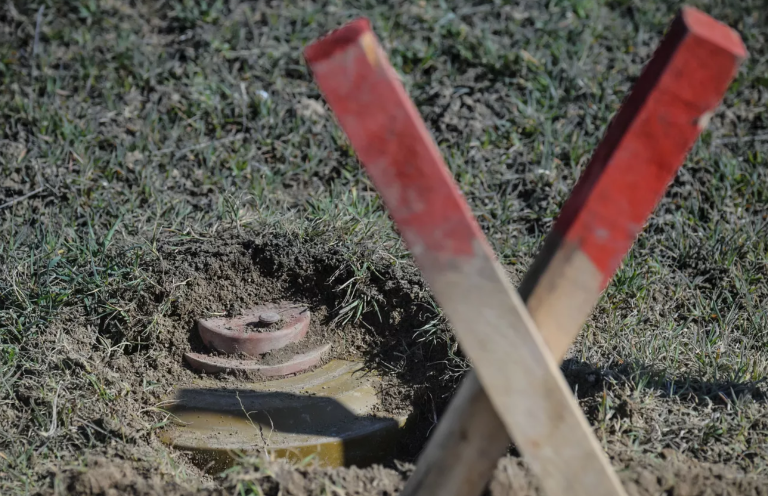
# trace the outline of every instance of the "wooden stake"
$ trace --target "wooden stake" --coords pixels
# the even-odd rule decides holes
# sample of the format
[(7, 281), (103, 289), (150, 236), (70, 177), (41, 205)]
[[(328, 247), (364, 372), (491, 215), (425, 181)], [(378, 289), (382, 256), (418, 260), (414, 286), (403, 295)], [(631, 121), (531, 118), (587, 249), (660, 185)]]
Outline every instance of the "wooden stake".
[(510, 284), (445, 165), (436, 146), (365, 19), (360, 18), (305, 49), (306, 58), (323, 93), (375, 185), (429, 285), (452, 324), (460, 344), (475, 365), (478, 377), (500, 417), (549, 496), (616, 496), (624, 493), (618, 480), (517, 292)]
[[(519, 291), (552, 354), (561, 360), (644, 223), (659, 200), (736, 73), (738, 65), (746, 56), (746, 50), (737, 33), (697, 10), (685, 6), (673, 22), (669, 31), (615, 118), (564, 208), (538, 257), (524, 279)], [(408, 496), (435, 494), (473, 496), (480, 494), (510, 442), (475, 374), (471, 373), (465, 379), (432, 436), (402, 494)]]

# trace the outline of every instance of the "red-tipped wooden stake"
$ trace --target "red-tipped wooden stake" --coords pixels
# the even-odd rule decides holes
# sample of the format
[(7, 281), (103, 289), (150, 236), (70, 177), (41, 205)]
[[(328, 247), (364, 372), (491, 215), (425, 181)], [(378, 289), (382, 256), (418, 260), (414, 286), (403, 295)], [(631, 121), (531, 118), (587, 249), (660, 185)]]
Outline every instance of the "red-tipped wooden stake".
[(307, 48), (305, 56), (324, 95), (374, 183), (437, 299), (447, 315), (465, 351), (476, 365), (476, 370), (497, 412), (550, 495), (615, 496), (624, 494), (619, 482), (519, 296), (509, 282), (459, 191), (415, 107), (410, 100), (370, 28), (368, 20), (355, 21)]
[[(668, 33), (617, 114), (572, 193), (539, 255), (523, 280), (519, 291), (551, 352), (558, 360), (562, 359), (618, 266), (684, 160), (685, 156), (723, 96), (747, 52), (738, 34), (697, 10), (685, 6), (673, 22)], [(402, 494), (408, 496), (433, 494), (475, 496), (481, 493), (510, 440), (504, 435), (504, 427), (474, 373), (469, 373), (434, 432)]]
[[(504, 426), (510, 431), (549, 494), (618, 494), (621, 490), (590, 435), (561, 431), (563, 420), (553, 418), (555, 403), (563, 405), (562, 377), (551, 377), (551, 357), (541, 351), (534, 328), (512, 293), (495, 300), (509, 289), (488, 248), (415, 110), (397, 81), (366, 21), (360, 19), (308, 48), (306, 55), (319, 84), (361, 158), (456, 331), (458, 337), (491, 397), (490, 402), (473, 373), (466, 379), (426, 449), (404, 494), (479, 494), (508, 442)], [(714, 109), (746, 54), (738, 34), (696, 10), (684, 7), (608, 131), (520, 289), (547, 346), (561, 358)], [(585, 424), (571, 402), (565, 401), (567, 424), (583, 432)], [(533, 346), (535, 356), (519, 357), (523, 345)], [(477, 312), (491, 313), (478, 325)]]

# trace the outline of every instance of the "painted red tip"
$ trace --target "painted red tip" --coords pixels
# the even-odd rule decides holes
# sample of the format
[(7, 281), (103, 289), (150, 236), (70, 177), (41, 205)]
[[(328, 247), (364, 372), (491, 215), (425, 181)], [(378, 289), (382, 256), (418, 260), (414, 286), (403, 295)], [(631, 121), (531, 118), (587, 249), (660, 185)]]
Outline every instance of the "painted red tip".
[(739, 34), (733, 29), (703, 12), (693, 7), (685, 6), (681, 10), (681, 16), (686, 26), (690, 32), (711, 43), (718, 46), (734, 55), (736, 58), (745, 59), (748, 55), (747, 50)]
[(310, 64), (324, 60), (330, 57), (335, 53), (342, 50), (351, 44), (356, 42), (364, 33), (371, 31), (371, 24), (368, 18), (363, 17), (354, 20), (332, 32), (306, 47), (304, 51), (304, 56), (307, 62)]
[(607, 129), (603, 139), (595, 150), (588, 166), (564, 206), (553, 230), (574, 244), (588, 256), (604, 275), (603, 283), (607, 284), (649, 216), (663, 196), (712, 113), (722, 99), (747, 52), (737, 32), (693, 7), (684, 7), (671, 23), (670, 28)]

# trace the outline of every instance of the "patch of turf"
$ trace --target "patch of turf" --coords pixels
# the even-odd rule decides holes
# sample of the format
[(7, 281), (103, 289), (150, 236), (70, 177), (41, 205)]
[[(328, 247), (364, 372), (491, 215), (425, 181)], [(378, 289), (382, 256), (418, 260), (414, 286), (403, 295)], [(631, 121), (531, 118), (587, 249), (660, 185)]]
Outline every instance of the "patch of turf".
[[(483, 228), (515, 282), (523, 274), (613, 114), (657, 44), (677, 5), (669, 2), (554, 0), (547, 2), (255, 2), (191, 0), (140, 3), (74, 0), (43, 3), (8, 2), (0, 8), (0, 272), (0, 488), (3, 495), (67, 489), (65, 473), (93, 463), (93, 457), (126, 458), (140, 478), (192, 487), (207, 480), (179, 454), (164, 449), (153, 433), (166, 420), (157, 406), (157, 384), (125, 381), (113, 364), (140, 356), (150, 367), (168, 364), (181, 350), (159, 339), (189, 283), (151, 269), (167, 253), (221, 236), (328, 245), (327, 291), (334, 295), (330, 318), (360, 326), (377, 321), (384, 287), (373, 269), (385, 258), (406, 273), (414, 270), (374, 191), (321, 98), (300, 56), (303, 45), (358, 14), (369, 16)], [(764, 382), (767, 370), (766, 271), (768, 54), (766, 9), (759, 0), (731, 3), (712, 1), (694, 3), (740, 31), (751, 53), (727, 97), (606, 292), (563, 368), (617, 467), (646, 465), (636, 460), (667, 456), (670, 449), (694, 464), (726, 464), (739, 473), (767, 467)], [(426, 297), (418, 327), (397, 330), (410, 335), (404, 350), (429, 350), (429, 361), (418, 352), (387, 363), (397, 371), (420, 366), (449, 389), (468, 367), (439, 313)], [(257, 494), (264, 467), (230, 485)], [(124, 401), (147, 408), (133, 417), (120, 411)], [(424, 417), (439, 416), (444, 397)], [(408, 277), (393, 276), (397, 285), (410, 284)]]

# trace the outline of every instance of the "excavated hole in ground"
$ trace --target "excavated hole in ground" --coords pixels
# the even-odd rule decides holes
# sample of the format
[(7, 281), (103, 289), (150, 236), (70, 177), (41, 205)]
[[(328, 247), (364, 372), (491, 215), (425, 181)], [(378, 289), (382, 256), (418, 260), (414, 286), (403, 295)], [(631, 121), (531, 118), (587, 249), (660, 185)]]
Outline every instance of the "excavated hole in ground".
[[(436, 316), (429, 294), (416, 269), (409, 262), (395, 264), (390, 257), (365, 247), (335, 247), (330, 237), (304, 241), (293, 235), (265, 235), (227, 231), (214, 238), (163, 239), (158, 242), (155, 259), (141, 261), (137, 276), (144, 283), (108, 295), (125, 313), (101, 319), (80, 306), (64, 311), (38, 352), (50, 355), (51, 365), (44, 370), (54, 380), (62, 373), (93, 378), (82, 382), (83, 390), (97, 380), (110, 401), (83, 400), (73, 416), (93, 429), (79, 428), (89, 443), (81, 464), (50, 471), (51, 489), (55, 494), (134, 494), (144, 496), (159, 494), (232, 494), (244, 481), (259, 480), (265, 494), (322, 494), (328, 482), (343, 488), (347, 494), (394, 494), (401, 488), (411, 469), (399, 462), (413, 460), (457, 384), (456, 368), (464, 363), (453, 355), (454, 345), (446, 324)], [(275, 464), (249, 464), (221, 478), (211, 479), (174, 452), (169, 453), (149, 424), (161, 425), (168, 417), (152, 408), (201, 377), (183, 364), (183, 352), (203, 348), (194, 326), (198, 319), (214, 314), (233, 314), (259, 303), (284, 300), (306, 303), (313, 310), (313, 333), (334, 343), (330, 358), (357, 359), (385, 377), (381, 408), (392, 413), (415, 411), (393, 459), (384, 467), (321, 469)], [(765, 478), (748, 476), (722, 465), (710, 465), (672, 453), (664, 460), (632, 455), (620, 439), (608, 438), (606, 448), (630, 494), (676, 493), (680, 494), (766, 494)], [(566, 375), (577, 390), (592, 424), (599, 423), (597, 403), (611, 384), (596, 370), (568, 361)], [(537, 482), (520, 458), (513, 456), (502, 459), (490, 487), (491, 494), (540, 494)], [(369, 262), (364, 277), (354, 281), (357, 293), (379, 309), (364, 313), (360, 322), (343, 325), (332, 324), (349, 288), (337, 289), (360, 273), (353, 269)], [(216, 377), (223, 387), (236, 387), (251, 378), (228, 375)], [(21, 378), (20, 393), (35, 401), (31, 378)], [(639, 415), (630, 403), (625, 416)], [(115, 349), (108, 352), (97, 335)], [(182, 483), (171, 474), (186, 473)]]
[[(395, 459), (414, 460), (434, 422), (434, 413), (443, 407), (455, 385), (456, 376), (449, 370), (451, 345), (447, 325), (438, 317), (422, 280), (411, 264), (395, 264), (390, 257), (363, 248), (357, 252), (329, 246), (325, 239), (304, 243), (285, 236), (256, 236), (234, 232), (226, 232), (213, 239), (168, 240), (158, 245), (158, 257), (146, 265), (147, 278), (155, 283), (137, 295), (135, 324), (154, 318), (158, 325), (149, 335), (130, 337), (149, 342), (148, 348), (114, 360), (120, 372), (130, 372), (159, 386), (151, 391), (151, 400), (134, 408), (147, 407), (172, 397), (174, 390), (192, 386), (202, 376), (187, 365), (181, 356), (188, 351), (211, 354), (200, 338), (196, 326), (199, 319), (217, 315), (234, 316), (255, 305), (288, 301), (308, 306), (313, 315), (306, 339), (260, 356), (261, 363), (271, 365), (329, 342), (332, 348), (318, 367), (334, 359), (359, 361), (382, 377), (378, 412), (387, 415), (410, 415), (397, 446)], [(224, 388), (234, 389), (264, 379), (253, 373), (236, 372), (209, 376)], [(357, 319), (339, 320), (340, 309), (352, 301), (359, 301), (368, 309)], [(428, 325), (433, 337), (431, 341), (417, 330)], [(354, 270), (367, 263), (366, 271)], [(156, 316), (165, 304), (163, 315)], [(135, 333), (141, 325), (133, 325)]]

